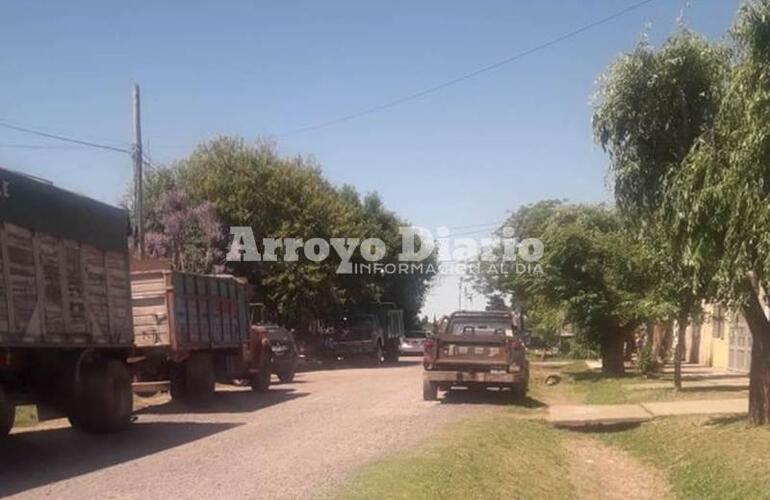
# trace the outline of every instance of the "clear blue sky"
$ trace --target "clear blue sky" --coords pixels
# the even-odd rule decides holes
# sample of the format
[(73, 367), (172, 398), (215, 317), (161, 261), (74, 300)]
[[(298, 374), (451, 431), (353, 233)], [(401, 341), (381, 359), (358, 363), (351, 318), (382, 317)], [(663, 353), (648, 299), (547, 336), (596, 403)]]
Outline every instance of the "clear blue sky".
[[(133, 81), (142, 84), (145, 144), (152, 159), (159, 163), (186, 156), (198, 142), (223, 133), (255, 138), (318, 123), (412, 93), (500, 60), (622, 9), (635, 0), (531, 1), (359, 1), (201, 2), (5, 1), (0, 7), (0, 120), (71, 136), (125, 146), (131, 141), (130, 90)], [(684, 1), (658, 0), (621, 18), (498, 69), (407, 104), (332, 127), (278, 139), (281, 152), (314, 155), (332, 182), (353, 184), (361, 191), (377, 190), (389, 206), (414, 223), (428, 227), (468, 225), (502, 220), (506, 211), (546, 197), (595, 202), (612, 199), (605, 182), (606, 158), (592, 143), (590, 99), (600, 72), (622, 51), (631, 48), (644, 30), (656, 44), (672, 31)], [(0, 165), (49, 178), (57, 184), (114, 204), (120, 198), (132, 174), (128, 155), (81, 148), (34, 150), (6, 147), (14, 144), (65, 145), (0, 128)], [(685, 15), (689, 26), (715, 39), (723, 36), (734, 16), (740, 0), (694, 0)], [(427, 313), (442, 312), (457, 303), (456, 283), (446, 280), (431, 295)]]

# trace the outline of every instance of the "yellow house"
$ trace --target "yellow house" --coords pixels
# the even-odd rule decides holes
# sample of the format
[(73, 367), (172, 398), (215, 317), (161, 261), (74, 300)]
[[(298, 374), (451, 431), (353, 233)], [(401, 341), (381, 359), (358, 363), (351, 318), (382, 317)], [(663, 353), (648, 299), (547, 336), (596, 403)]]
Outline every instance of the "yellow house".
[(738, 372), (748, 372), (750, 365), (751, 339), (750, 333), (742, 315), (738, 313), (731, 312), (719, 304), (708, 304), (704, 307), (702, 316), (693, 320), (687, 330), (685, 341), (686, 361)]

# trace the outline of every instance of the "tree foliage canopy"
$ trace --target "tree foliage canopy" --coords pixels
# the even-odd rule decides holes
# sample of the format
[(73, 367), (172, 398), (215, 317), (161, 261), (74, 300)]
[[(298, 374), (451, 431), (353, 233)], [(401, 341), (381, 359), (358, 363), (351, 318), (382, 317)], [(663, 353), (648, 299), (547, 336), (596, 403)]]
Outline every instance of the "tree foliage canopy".
[(663, 202), (667, 178), (676, 171), (700, 136), (711, 127), (722, 97), (723, 83), (728, 71), (729, 54), (726, 49), (712, 44), (695, 34), (683, 28), (656, 51), (646, 40), (642, 40), (633, 51), (620, 57), (601, 78), (595, 106), (593, 125), (596, 140), (610, 156), (610, 171), (613, 176), (615, 197), (619, 207), (625, 211), (647, 217), (656, 212)]
[(721, 106), (712, 126), (701, 138), (672, 182), (668, 205), (671, 223), (683, 243), (684, 257), (698, 276), (714, 273), (719, 299), (741, 305), (755, 292), (746, 281), (751, 276), (766, 291), (770, 282), (770, 210), (770, 56), (770, 1), (751, 1), (742, 7), (732, 32), (736, 61), (730, 72)]
[[(518, 238), (539, 238), (544, 244), (544, 255), (539, 262), (542, 272), (481, 273), (474, 276), (476, 287), (489, 295), (496, 293), (509, 293), (526, 314), (529, 326), (541, 335), (553, 335), (562, 331), (566, 324), (571, 324), (582, 341), (603, 346), (622, 344), (624, 339), (649, 316), (650, 262), (649, 254), (625, 228), (622, 220), (616, 210), (600, 205), (575, 205), (556, 200), (550, 200), (522, 207), (513, 214), (505, 224), (514, 228)], [(606, 367), (613, 372), (622, 371), (622, 350), (602, 349)]]
[[(385, 207), (376, 192), (362, 197), (350, 186), (335, 187), (323, 175), (319, 166), (312, 160), (298, 156), (289, 158), (279, 156), (273, 145), (265, 143), (249, 144), (241, 139), (225, 137), (202, 144), (187, 158), (148, 176), (146, 189), (149, 220), (162, 220), (169, 192), (177, 192), (194, 207), (208, 203), (223, 226), (247, 226), (252, 228), (260, 250), (262, 238), (296, 238), (306, 240), (313, 238), (380, 238), (386, 243), (388, 253), (382, 263), (394, 262), (401, 245), (397, 227), (408, 224)], [(333, 251), (329, 258), (319, 263), (301, 259), (297, 262), (228, 263), (229, 270), (248, 277), (256, 286), (257, 300), (262, 301), (285, 323), (291, 324), (305, 318), (329, 318), (344, 307), (377, 301), (392, 301), (404, 309), (408, 321), (414, 320), (421, 307), (433, 273), (429, 270), (423, 273), (391, 274), (337, 274), (339, 259)], [(227, 238), (217, 250), (221, 251), (230, 243)], [(361, 262), (360, 253), (356, 252), (352, 262)], [(434, 255), (426, 263), (435, 263)]]

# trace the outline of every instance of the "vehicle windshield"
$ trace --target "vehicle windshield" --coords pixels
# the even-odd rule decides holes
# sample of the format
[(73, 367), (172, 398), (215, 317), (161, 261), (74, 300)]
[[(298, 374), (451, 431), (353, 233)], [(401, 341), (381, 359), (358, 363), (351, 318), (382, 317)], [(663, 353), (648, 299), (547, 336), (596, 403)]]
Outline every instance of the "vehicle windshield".
[(290, 340), (290, 333), (286, 329), (279, 327), (268, 327), (267, 332), (269, 340), (286, 341)]
[(405, 334), (406, 339), (407, 338), (425, 338), (426, 336), (426, 332), (422, 331), (410, 331)]
[(490, 322), (482, 320), (461, 320), (459, 321), (452, 321), (449, 326), (448, 333), (452, 335), (500, 335), (513, 336), (512, 323), (501, 321)]

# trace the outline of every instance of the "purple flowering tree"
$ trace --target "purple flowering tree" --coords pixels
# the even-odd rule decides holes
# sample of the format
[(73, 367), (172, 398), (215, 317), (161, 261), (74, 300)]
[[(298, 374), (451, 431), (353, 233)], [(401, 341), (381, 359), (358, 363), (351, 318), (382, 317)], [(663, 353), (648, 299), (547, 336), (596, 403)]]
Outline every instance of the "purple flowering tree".
[(211, 203), (207, 201), (197, 204), (183, 191), (177, 188), (173, 188), (159, 196), (158, 201), (148, 214), (148, 230), (145, 239), (148, 256), (169, 259), (174, 269), (182, 271), (204, 273), (219, 272), (223, 269), (224, 257), (223, 249), (226, 239), (224, 229)]

